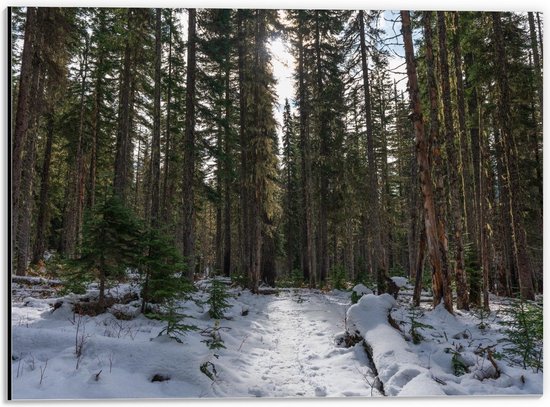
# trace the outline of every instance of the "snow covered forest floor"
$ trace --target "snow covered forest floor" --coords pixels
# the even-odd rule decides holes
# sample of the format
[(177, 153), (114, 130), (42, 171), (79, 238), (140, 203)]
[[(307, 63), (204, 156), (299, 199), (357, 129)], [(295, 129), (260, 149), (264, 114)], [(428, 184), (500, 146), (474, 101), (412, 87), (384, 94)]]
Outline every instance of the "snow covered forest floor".
[(221, 320), (211, 319), (207, 303), (211, 280), (198, 281), (193, 298), (177, 305), (186, 316), (183, 323), (197, 327), (181, 335), (158, 335), (166, 326), (166, 322), (148, 318), (141, 314), (137, 287), (130, 283), (113, 286), (108, 293), (116, 302), (104, 313), (94, 316), (74, 313), (74, 305), (93, 301), (98, 295), (97, 285), (90, 285), (85, 295), (57, 295), (58, 282), (26, 277), (12, 282), (12, 389), (14, 399), (238, 397), (315, 397), (542, 394), (543, 374), (530, 368), (524, 369), (506, 355), (503, 328), (509, 301), (493, 297), (491, 314), (457, 311), (454, 316), (439, 307), (430, 311), (430, 303), (424, 302), (421, 308), (411, 308), (411, 286), (404, 286), (395, 301), (390, 295), (374, 296), (364, 287), (355, 289), (366, 293), (355, 305), (351, 305), (351, 292), (339, 290), (327, 291), (289, 288), (267, 289), (263, 295), (254, 295), (225, 280), (230, 306)]

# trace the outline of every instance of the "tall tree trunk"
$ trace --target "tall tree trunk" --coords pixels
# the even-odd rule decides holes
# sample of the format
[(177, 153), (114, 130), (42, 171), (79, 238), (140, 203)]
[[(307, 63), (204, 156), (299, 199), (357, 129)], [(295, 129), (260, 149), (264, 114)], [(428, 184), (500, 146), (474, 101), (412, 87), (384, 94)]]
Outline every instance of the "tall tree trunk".
[[(472, 157), (474, 200), (476, 208), (474, 212), (476, 215), (476, 230), (478, 235), (475, 238), (478, 243), (478, 251), (479, 261), (471, 265), (474, 269), (482, 268), (482, 272), (488, 274), (488, 268), (483, 265), (488, 263), (488, 258), (487, 243), (484, 236), (486, 224), (485, 219), (486, 215), (484, 210), (485, 206), (486, 194), (484, 184), (485, 180), (484, 165), (485, 160), (482, 158), (483, 150), (482, 140), (480, 134), (480, 115), (477, 86), (475, 85), (472, 73), (473, 57), (472, 53), (466, 53), (464, 57), (466, 76), (465, 88), (466, 90), (468, 110), (468, 125), (470, 136)], [(470, 304), (476, 307), (481, 305), (481, 293), (477, 288), (480, 284), (470, 284)]]
[(20, 196), (23, 150), (26, 142), (30, 119), (31, 92), (33, 73), (34, 57), (36, 42), (38, 41), (36, 33), (37, 17), (37, 8), (28, 6), (26, 14), (25, 32), (23, 49), (21, 57), (21, 66), (14, 130), (12, 142), (11, 169), (11, 188), (12, 234), (14, 239), (17, 234), (16, 226), (19, 218), (19, 200)]
[[(29, 133), (25, 139), (24, 152), (22, 164), (22, 171), (20, 181), (20, 196), (18, 202), (19, 207), (17, 211), (19, 216), (16, 220), (15, 270), (17, 275), (25, 275), (30, 257), (31, 231), (32, 212), (34, 200), (33, 191), (34, 171), (36, 156), (36, 145), (39, 120), (39, 110), (42, 102), (43, 86), (43, 76), (40, 53), (40, 43), (39, 45), (33, 52), (33, 69), (31, 81), (31, 94), (34, 98), (30, 102), (30, 114), (28, 127), (27, 129)], [(43, 8), (37, 12), (37, 18), (42, 22)]]
[(250, 203), (248, 197), (248, 184), (245, 179), (248, 175), (248, 153), (247, 110), (248, 106), (247, 99), (246, 88), (248, 80), (248, 74), (245, 70), (247, 64), (246, 45), (246, 32), (245, 21), (247, 17), (244, 9), (238, 9), (237, 14), (238, 38), (238, 66), (239, 88), (239, 136), (241, 149), (240, 182), (240, 206), (241, 210), (240, 217), (240, 226), (239, 230), (240, 238), (240, 250), (241, 272), (247, 276), (249, 275), (248, 264), (248, 260), (250, 253), (249, 238), (250, 234), (248, 222), (248, 215)]
[(461, 179), (461, 165), (455, 142), (455, 133), (452, 114), (448, 59), (447, 48), (447, 40), (445, 16), (445, 12), (438, 10), (437, 15), (439, 46), (439, 52), (441, 72), (441, 80), (444, 124), (446, 137), (445, 149), (447, 156), (447, 174), (449, 182), (450, 206), (453, 220), (452, 227), (454, 240), (455, 260), (455, 277), (457, 289), (457, 305), (459, 309), (469, 309), (467, 281), (465, 277), (464, 256), (464, 249), (462, 237), (463, 223), (463, 218), (462, 214), (463, 210), (462, 200), (463, 192), (463, 182)]
[(38, 214), (36, 222), (36, 237), (34, 245), (32, 260), (33, 263), (38, 263), (43, 257), (46, 247), (47, 228), (49, 221), (49, 200), (50, 178), (50, 169), (52, 153), (52, 148), (54, 132), (54, 116), (53, 112), (49, 112), (47, 119), (46, 138), (46, 143), (44, 151), (44, 156), (42, 165), (40, 191), (38, 206)]
[[(409, 208), (409, 215), (407, 239), (408, 261), (408, 275), (409, 279), (415, 278), (417, 271), (416, 265), (417, 261), (418, 238), (419, 234), (418, 225), (418, 219), (419, 211), (422, 207), (418, 201), (419, 188), (418, 181), (418, 171), (415, 150), (416, 146), (413, 142), (410, 149), (411, 153), (410, 168), (410, 181), (408, 202)], [(395, 114), (396, 120), (401, 119), (398, 117), (399, 107), (399, 102), (396, 84), (394, 80), (394, 98)], [(402, 129), (396, 129), (398, 134)]]
[(195, 88), (196, 66), (196, 10), (191, 8), (187, 10), (189, 15), (188, 32), (186, 95), (185, 130), (184, 139), (184, 160), (183, 183), (184, 192), (183, 199), (183, 254), (187, 263), (187, 278), (192, 281), (195, 270), (195, 232), (194, 223), (195, 219), (194, 198), (195, 152)]
[(527, 249), (526, 235), (522, 216), (521, 203), (519, 198), (521, 191), (518, 167), (518, 160), (514, 135), (512, 131), (510, 97), (510, 91), (508, 80), (506, 53), (501, 23), (501, 17), (499, 12), (492, 13), (497, 72), (497, 81), (500, 97), (498, 101), (499, 121), (502, 139), (505, 177), (504, 197), (509, 201), (511, 220), (511, 232), (513, 247), (513, 256), (519, 278), (521, 298), (534, 300), (533, 275)]
[(437, 229), (438, 221), (435, 210), (429, 154), (428, 143), (425, 134), (415, 61), (409, 10), (401, 10), (402, 28), (406, 60), (409, 92), (412, 113), (411, 117), (414, 125), (416, 142), (416, 152), (421, 188), (423, 196), (424, 217), (428, 250), (433, 270), (434, 283), (433, 287), (434, 295), (434, 307), (443, 301), (445, 307), (449, 312), (453, 312), (452, 296), (449, 287), (449, 279), (443, 267), (443, 261), (446, 257), (446, 247), (440, 243)]
[(27, 7), (24, 42), (21, 58), (21, 67), (14, 129), (12, 141), (11, 162), (11, 221), (12, 247), (14, 258), (14, 268), (17, 275), (25, 275), (26, 271), (26, 260), (21, 259), (18, 253), (21, 243), (19, 239), (19, 216), (21, 204), (20, 200), (21, 196), (21, 181), (24, 157), (23, 156), (24, 147), (27, 143), (28, 133), (31, 116), (31, 91), (34, 78), (35, 58), (34, 59), (35, 49), (37, 40), (37, 9), (34, 7)]
[(364, 13), (361, 9), (358, 14), (358, 22), (360, 38), (360, 43), (362, 74), (365, 104), (365, 113), (367, 138), (368, 178), (367, 182), (369, 191), (367, 195), (370, 211), (368, 219), (369, 221), (369, 229), (372, 242), (371, 257), (372, 265), (377, 281), (378, 293), (383, 293), (386, 291), (387, 265), (384, 261), (383, 249), (380, 239), (379, 213), (378, 190), (378, 180), (376, 163), (375, 159), (374, 142), (369, 75), (365, 37)]
[[(216, 132), (217, 133), (216, 146), (216, 169), (215, 173), (216, 177), (216, 192), (218, 197), (215, 204), (216, 208), (215, 221), (215, 269), (217, 273), (221, 273), (223, 269), (223, 256), (224, 250), (223, 245), (224, 241), (223, 236), (223, 209), (224, 203), (222, 198), (223, 194), (223, 184), (222, 180), (224, 176), (223, 161), (225, 158), (223, 155), (223, 130), (220, 124)], [(218, 109), (217, 116), (221, 118), (221, 113)]]
[(230, 72), (231, 65), (230, 56), (230, 49), (226, 49), (225, 68), (225, 75), (224, 126), (224, 146), (225, 164), (223, 182), (224, 180), (224, 213), (223, 218), (224, 224), (223, 237), (224, 235), (223, 270), (223, 274), (227, 277), (231, 275), (232, 260), (231, 256), (232, 250), (231, 223), (231, 198), (232, 178), (233, 166), (231, 158), (232, 156), (232, 147), (230, 121), (231, 119), (231, 105)]
[(81, 238), (82, 216), (84, 202), (83, 196), (84, 188), (85, 169), (84, 162), (84, 144), (85, 98), (87, 86), (89, 47), (89, 38), (86, 34), (85, 39), (85, 48), (82, 55), (83, 62), (80, 67), (80, 75), (81, 79), (79, 101), (79, 123), (76, 148), (70, 170), (66, 194), (67, 204), (65, 210), (63, 222), (63, 227), (62, 250), (65, 256), (69, 258), (74, 258), (77, 254)]
[(154, 87), (153, 126), (153, 130), (151, 150), (151, 185), (149, 186), (151, 197), (151, 225), (157, 228), (160, 218), (160, 187), (161, 183), (160, 174), (160, 150), (161, 128), (161, 81), (162, 47), (161, 28), (162, 30), (162, 9), (157, 8), (155, 19), (155, 55), (154, 64), (155, 68)]
[(456, 11), (452, 13), (454, 29), (452, 40), (456, 90), (456, 95), (459, 130), (459, 144), (458, 153), (461, 172), (460, 180), (462, 184), (463, 193), (461, 197), (461, 203), (465, 217), (464, 225), (466, 226), (469, 241), (473, 243), (473, 256), (477, 256), (479, 246), (477, 221), (475, 193), (475, 184), (476, 180), (473, 177), (473, 172), (472, 153), (468, 137), (466, 121), (466, 109), (462, 63), (462, 55), (460, 42), (461, 34), (459, 22), (459, 13)]
[(329, 151), (329, 138), (327, 122), (326, 98), (322, 76), (323, 74), (321, 55), (320, 20), (319, 10), (315, 10), (315, 40), (314, 44), (316, 57), (316, 76), (317, 94), (319, 118), (318, 116), (320, 147), (319, 155), (320, 165), (320, 186), (319, 209), (318, 225), (319, 229), (319, 251), (317, 255), (319, 259), (319, 269), (318, 273), (319, 283), (323, 284), (328, 274), (329, 257), (328, 252), (328, 189), (329, 173), (328, 169)]
[(117, 134), (114, 178), (113, 185), (115, 194), (126, 203), (130, 179), (128, 159), (130, 155), (131, 139), (131, 105), (133, 97), (131, 95), (133, 86), (132, 69), (133, 71), (132, 48), (133, 44), (130, 34), (134, 28), (133, 25), (133, 9), (128, 8), (127, 11), (127, 23), (124, 55), (121, 76), (121, 83), (119, 99), (119, 110)]
[[(543, 38), (541, 21), (539, 12), (536, 12), (537, 20), (538, 32), (538, 36), (540, 47), (540, 49), (541, 59), (544, 54), (543, 51)], [(542, 66), (542, 62), (544, 61), (541, 61), (541, 68)]]
[[(95, 205), (97, 168), (97, 156), (100, 143), (101, 121), (101, 108), (103, 96), (103, 79), (102, 72), (98, 71), (96, 80), (95, 91), (93, 116), (91, 148), (90, 155), (90, 163), (88, 181), (88, 192), (86, 206), (88, 209), (92, 209)], [(98, 62), (98, 66), (102, 66), (104, 62), (102, 53), (99, 55)]]
[(541, 65), (539, 53), (538, 48), (538, 43), (533, 12), (528, 12), (529, 29), (530, 33), (531, 47), (533, 51), (533, 59), (535, 71), (535, 82), (537, 85), (537, 92), (539, 100), (539, 108), (541, 113), (543, 110), (543, 81)]
[[(303, 266), (305, 279), (309, 280), (310, 287), (316, 286), (316, 257), (314, 239), (314, 228), (312, 202), (312, 179), (311, 148), (309, 130), (309, 109), (305, 79), (306, 74), (303, 35), (305, 28), (301, 20), (298, 30), (298, 53), (299, 51), (298, 66), (299, 96), (300, 126), (300, 139), (301, 165), (303, 205), (305, 252), (303, 255), (304, 262)], [(302, 18), (303, 12), (299, 12)]]
[[(542, 217), (543, 209), (542, 194), (543, 190), (542, 175), (540, 160), (539, 145), (539, 141), (542, 127), (543, 115), (543, 79), (541, 65), (541, 58), (539, 54), (537, 37), (533, 12), (529, 12), (528, 15), (531, 45), (533, 53), (533, 62), (535, 74), (535, 83), (537, 87), (537, 91), (539, 102), (538, 114), (532, 113), (535, 117), (536, 129), (533, 139), (532, 147), (535, 153), (537, 184), (539, 191), (540, 198), (539, 201), (539, 209)], [(542, 55), (542, 41), (541, 43), (541, 57)], [(536, 119), (540, 118), (540, 122)]]
[[(438, 94), (436, 80), (436, 76), (434, 71), (435, 61), (433, 53), (432, 16), (432, 12), (423, 12), (423, 18), (424, 32), (426, 47), (426, 58), (427, 80), (430, 108), (430, 119), (429, 136), (427, 139), (428, 148), (431, 154), (430, 159), (430, 164), (433, 169), (433, 181), (435, 186), (433, 190), (435, 215), (438, 221), (436, 225), (441, 261), (441, 276), (432, 269), (432, 277), (434, 289), (434, 298), (442, 296), (451, 296), (451, 282), (449, 272), (448, 253), (447, 255), (448, 246), (445, 222), (447, 213), (446, 209), (445, 188), (445, 173), (442, 160), (439, 115)], [(447, 301), (451, 301), (450, 297)]]
[(165, 141), (163, 184), (162, 201), (162, 217), (164, 224), (170, 224), (172, 220), (172, 205), (174, 190), (174, 184), (175, 178), (172, 172), (172, 166), (174, 157), (175, 143), (173, 143), (171, 130), (172, 122), (172, 41), (172, 9), (169, 9), (169, 19), (168, 56), (167, 60), (168, 64), (167, 92), (166, 99), (166, 118)]

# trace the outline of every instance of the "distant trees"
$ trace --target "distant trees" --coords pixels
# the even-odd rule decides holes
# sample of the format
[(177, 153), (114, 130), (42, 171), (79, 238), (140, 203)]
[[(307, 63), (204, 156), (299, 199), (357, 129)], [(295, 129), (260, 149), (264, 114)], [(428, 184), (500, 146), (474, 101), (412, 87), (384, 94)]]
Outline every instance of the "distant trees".
[[(488, 304), (489, 292), (531, 299), (542, 290), (542, 66), (541, 16), (537, 13), (434, 12), (400, 13), (404, 44), (410, 106), (398, 82), (404, 80), (389, 67), (395, 45), (379, 25), (383, 11), (301, 10), (277, 10), (49, 8), (12, 8), (12, 220), (13, 272), (24, 275), (50, 248), (75, 261), (95, 257), (85, 225), (116, 198), (121, 211), (139, 219), (145, 232), (137, 266), (148, 283), (145, 293), (152, 301), (163, 277), (181, 275), (174, 270), (180, 267), (188, 284), (198, 272), (243, 276), (255, 293), (262, 282), (273, 286), (282, 275), (294, 279), (298, 276), (311, 287), (340, 284), (342, 276), (351, 281), (374, 282), (383, 293), (390, 275), (403, 274), (415, 280), (415, 302), (430, 275), (434, 301), (453, 311), (452, 290), (457, 291), (457, 309)], [(294, 59), (294, 96), (278, 107), (270, 44), (276, 37), (285, 41)], [(161, 249), (164, 244), (178, 249), (182, 259)], [(273, 109), (282, 109), (283, 120), (279, 129)], [(413, 46), (412, 29), (418, 29), (416, 51)]]

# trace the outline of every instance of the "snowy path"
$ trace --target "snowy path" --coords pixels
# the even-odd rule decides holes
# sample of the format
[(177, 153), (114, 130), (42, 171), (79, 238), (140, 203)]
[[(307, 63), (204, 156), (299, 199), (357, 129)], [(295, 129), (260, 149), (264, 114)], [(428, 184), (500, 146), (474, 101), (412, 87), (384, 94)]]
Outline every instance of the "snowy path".
[[(188, 332), (180, 343), (158, 334), (165, 326), (165, 322), (148, 319), (141, 315), (128, 321), (118, 320), (109, 312), (93, 317), (82, 317), (81, 333), (85, 341), (81, 360), (77, 363), (75, 352), (76, 322), (69, 302), (53, 312), (51, 306), (57, 299), (27, 299), (13, 304), (13, 390), (15, 398), (42, 399), (165, 397), (334, 397), (379, 395), (368, 383), (373, 381), (365, 351), (360, 343), (350, 348), (337, 347), (335, 336), (345, 331), (344, 316), (349, 303), (349, 292), (321, 293), (317, 291), (292, 289), (282, 291), (277, 295), (253, 295), (247, 290), (231, 290), (231, 308), (227, 310), (227, 318), (218, 322), (211, 319), (206, 308), (192, 302), (187, 302), (186, 311), (194, 318), (186, 320), (200, 327), (198, 331)], [(224, 348), (209, 349), (200, 331), (211, 329), (219, 323)], [(201, 370), (205, 365), (213, 373), (211, 379)], [(155, 376), (169, 378), (164, 381), (153, 381)], [(197, 294), (204, 300), (207, 294), (202, 291)], [(43, 378), (41, 373), (47, 364), (47, 371)]]
[[(360, 345), (349, 349), (336, 347), (335, 336), (344, 330), (344, 316), (348, 303), (347, 299), (316, 292), (294, 291), (281, 292), (279, 296), (269, 296), (269, 302), (264, 298), (250, 298), (250, 313), (252, 338), (246, 338), (242, 344), (240, 358), (234, 361), (241, 365), (242, 381), (249, 383), (248, 394), (236, 394), (229, 391), (232, 396), (289, 397), (338, 396), (370, 396), (372, 377), (364, 351)], [(261, 302), (264, 308), (254, 309)], [(223, 393), (227, 396), (227, 389), (223, 388)]]

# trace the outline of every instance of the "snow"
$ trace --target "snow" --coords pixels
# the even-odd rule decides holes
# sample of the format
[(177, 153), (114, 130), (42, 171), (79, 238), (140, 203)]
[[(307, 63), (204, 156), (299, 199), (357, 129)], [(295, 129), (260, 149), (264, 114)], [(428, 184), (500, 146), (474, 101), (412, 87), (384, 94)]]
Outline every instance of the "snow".
[[(378, 377), (382, 381), (386, 395), (392, 396), (401, 395), (401, 390), (405, 391), (404, 395), (444, 395), (443, 391), (439, 388), (430, 376), (428, 370), (422, 367), (419, 359), (411, 350), (400, 333), (389, 324), (388, 315), (397, 302), (390, 294), (383, 294), (379, 296), (368, 294), (362, 298), (348, 310), (348, 319), (352, 327), (356, 329), (371, 347), (373, 361), (378, 371)], [(413, 385), (407, 386), (413, 379), (416, 379)]]
[[(183, 322), (199, 329), (178, 337), (182, 343), (159, 333), (166, 327), (164, 322), (147, 318), (140, 313), (140, 300), (131, 298), (140, 290), (131, 284), (122, 284), (111, 289), (108, 295), (131, 300), (114, 304), (107, 312), (96, 316), (80, 316), (73, 314), (72, 303), (83, 297), (94, 298), (97, 294), (97, 285), (91, 285), (85, 295), (58, 295), (49, 281), (32, 281), (33, 284), (44, 284), (47, 290), (35, 285), (12, 283), (12, 389), (14, 399), (189, 398), (250, 397), (366, 397), (383, 395), (374, 384), (379, 379), (386, 396), (542, 394), (542, 375), (498, 359), (500, 377), (494, 378), (494, 367), (478, 349), (494, 345), (500, 350), (500, 316), (494, 311), (486, 329), (478, 329), (479, 320), (470, 312), (448, 313), (441, 305), (434, 310), (418, 309), (413, 312), (409, 304), (410, 296), (401, 294), (397, 300), (387, 294), (376, 296), (365, 286), (354, 286), (354, 291), (364, 294), (355, 305), (350, 306), (350, 292), (335, 290), (328, 292), (304, 289), (265, 290), (265, 294), (253, 295), (250, 291), (230, 286), (230, 280), (224, 281), (231, 296), (225, 318), (219, 321), (210, 319), (206, 303), (210, 280), (197, 281), (198, 290), (190, 300), (178, 304), (189, 317)], [(361, 340), (346, 348), (342, 343), (346, 331), (351, 334), (358, 332), (370, 346), (373, 358), (371, 362)], [(454, 351), (470, 371), (458, 376), (454, 374), (452, 360)], [(214, 328), (222, 339), (224, 348), (210, 349), (206, 344)], [(416, 329), (423, 338), (415, 345), (411, 339), (411, 314), (422, 326)], [(82, 356), (77, 358), (74, 350), (79, 342), (84, 342)], [(399, 330), (389, 323), (388, 314), (392, 317)], [(495, 310), (504, 305), (494, 298)]]
[(374, 292), (363, 284), (358, 284), (353, 287), (352, 291), (357, 293), (359, 297), (367, 294), (371, 294)]
[(394, 276), (392, 277), (391, 278), (394, 283), (395, 283), (397, 287), (402, 288), (406, 286), (408, 282), (408, 279), (404, 277), (398, 276)]
[[(63, 399), (221, 397), (326, 397), (371, 396), (379, 393), (368, 384), (375, 378), (370, 371), (365, 353), (360, 344), (350, 348), (339, 347), (335, 341), (337, 334), (344, 330), (346, 308), (349, 304), (349, 292), (337, 291), (326, 294), (319, 291), (299, 290), (282, 290), (276, 295), (253, 295), (249, 291), (231, 288), (231, 307), (218, 325), (225, 349), (209, 349), (203, 341), (208, 338), (199, 332), (216, 325), (208, 316), (207, 306), (189, 301), (185, 303), (185, 313), (193, 317), (184, 322), (196, 325), (199, 331), (186, 333), (181, 344), (165, 335), (157, 337), (165, 323), (137, 315), (137, 303), (117, 304), (108, 312), (94, 317), (84, 316), (80, 321), (80, 337), (85, 338), (83, 355), (76, 369), (75, 343), (79, 317), (73, 314), (70, 304), (77, 296), (46, 299), (33, 298), (17, 301), (12, 305), (13, 319), (13, 395), (15, 399)], [(117, 320), (112, 313), (121, 309), (135, 317), (130, 320)], [(215, 369), (214, 382), (199, 370), (204, 363), (211, 373)], [(199, 290), (194, 299), (204, 301), (207, 293)], [(119, 287), (119, 295), (131, 291), (131, 287)], [(52, 312), (52, 304), (62, 300), (64, 304)], [(155, 374), (170, 380), (151, 382)], [(246, 316), (242, 316), (242, 310), (250, 310)], [(45, 371), (40, 385), (41, 369)]]
[[(441, 304), (432, 310), (414, 310), (414, 319), (422, 325), (416, 329), (422, 336), (420, 343), (414, 344), (410, 335), (412, 310), (402, 298), (398, 301), (388, 294), (377, 296), (371, 294), (363, 297), (348, 310), (348, 324), (360, 334), (372, 348), (372, 359), (378, 371), (378, 377), (382, 381), (386, 395), (393, 396), (474, 395), (503, 395), (507, 394), (542, 395), (543, 383), (542, 371), (538, 373), (512, 365), (503, 359), (495, 361), (500, 371), (500, 377), (495, 376), (496, 371), (483, 349), (492, 348), (496, 352), (502, 352), (501, 318), (497, 312), (504, 301), (496, 297), (492, 298), (494, 310), (490, 329), (479, 329), (479, 322), (472, 312), (457, 311), (455, 316), (448, 312)], [(453, 367), (453, 353), (468, 368), (468, 372), (456, 374)], [(401, 330), (395, 329), (388, 321), (389, 314)]]

